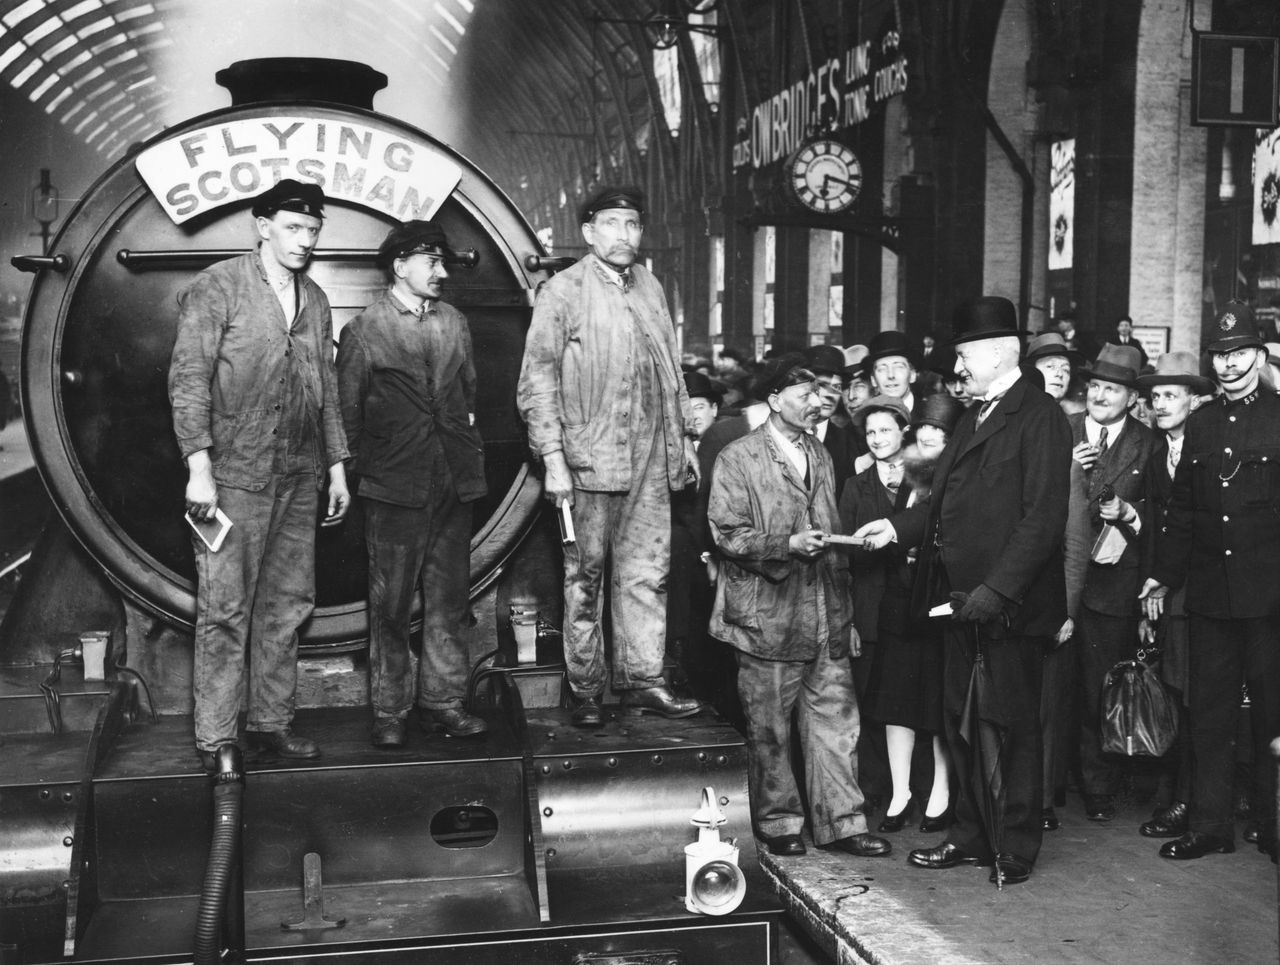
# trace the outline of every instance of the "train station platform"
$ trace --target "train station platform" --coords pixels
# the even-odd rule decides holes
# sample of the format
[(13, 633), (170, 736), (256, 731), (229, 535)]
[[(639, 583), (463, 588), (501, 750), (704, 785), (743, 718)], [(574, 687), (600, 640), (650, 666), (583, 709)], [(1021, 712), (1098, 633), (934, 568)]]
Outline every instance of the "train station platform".
[(786, 859), (762, 854), (762, 863), (773, 880), (788, 912), (819, 946), (827, 960), (838, 965), (1086, 965), (1216, 965), (1220, 963), (1274, 963), (1280, 959), (1277, 931), (1277, 870), (1267, 857), (1237, 839), (1237, 852), (1178, 863), (1157, 855), (1161, 841), (1140, 837), (1137, 826), (1150, 816), (1150, 806), (1122, 803), (1114, 820), (1103, 825), (1086, 820), (1079, 798), (1071, 794), (1059, 831), (1048, 833), (1031, 880), (999, 890), (988, 881), (989, 870), (964, 866), (946, 871), (919, 870), (905, 863), (910, 849), (938, 845), (945, 835), (921, 833), (912, 826), (889, 836), (895, 851), (886, 859), (862, 859), (810, 849), (807, 856)]

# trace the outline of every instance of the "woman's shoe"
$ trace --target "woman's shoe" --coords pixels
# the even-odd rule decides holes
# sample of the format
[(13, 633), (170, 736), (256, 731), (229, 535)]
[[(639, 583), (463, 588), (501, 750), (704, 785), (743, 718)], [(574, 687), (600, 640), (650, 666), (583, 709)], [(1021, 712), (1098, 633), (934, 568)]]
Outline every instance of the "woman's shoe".
[(952, 822), (951, 809), (949, 806), (942, 814), (935, 816), (923, 815), (919, 830), (925, 833), (936, 833), (947, 829)]
[(897, 814), (886, 814), (878, 828), (878, 833), (891, 833), (901, 831), (905, 825), (912, 808), (911, 801)]

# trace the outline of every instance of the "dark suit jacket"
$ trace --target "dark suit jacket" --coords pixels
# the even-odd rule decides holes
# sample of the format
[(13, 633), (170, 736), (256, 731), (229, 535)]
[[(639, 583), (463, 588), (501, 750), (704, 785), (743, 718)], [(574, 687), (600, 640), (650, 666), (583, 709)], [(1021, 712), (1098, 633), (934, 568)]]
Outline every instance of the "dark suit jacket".
[[(850, 567), (853, 577), (854, 624), (864, 642), (878, 642), (885, 590), (891, 579), (909, 586), (913, 576), (906, 556), (909, 544), (893, 543), (882, 550), (869, 552), (861, 549), (853, 549), (850, 554)], [(839, 503), (842, 532), (851, 533), (865, 523), (888, 516), (905, 503), (910, 493), (910, 486), (904, 481), (895, 502), (881, 483), (874, 464), (850, 480)], [(887, 628), (900, 634), (907, 628), (900, 620), (898, 625)]]
[(823, 444), (832, 459), (835, 473), (836, 497), (838, 502), (842, 495), (846, 483), (854, 474), (854, 463), (859, 453), (856, 441), (858, 432), (851, 426), (839, 426), (829, 421)]
[(1063, 537), (1067, 522), (1071, 454), (1070, 429), (1059, 405), (1024, 377), (1018, 379), (975, 431), (980, 405), (971, 406), (963, 415), (936, 468), (931, 498), (892, 519), (902, 545), (922, 547), (915, 608), (918, 617), (931, 605), (945, 601), (950, 590), (968, 593), (982, 583), (1013, 601), (1008, 630), (993, 624), (989, 629), (992, 636), (1053, 636), (1066, 619)]
[[(1100, 493), (1109, 484), (1120, 498), (1133, 505), (1141, 516), (1145, 511), (1149, 483), (1148, 468), (1156, 443), (1155, 435), (1149, 428), (1131, 417), (1127, 417), (1118, 439), (1099, 458), (1091, 471), (1085, 473), (1088, 502), (1087, 508), (1091, 549), (1105, 525), (1099, 513)], [(1085, 606), (1097, 612), (1119, 617), (1137, 617), (1139, 613), (1137, 596), (1145, 576), (1142, 565), (1142, 540), (1128, 528), (1121, 526), (1129, 544), (1119, 562), (1113, 565), (1102, 565), (1089, 561), (1085, 580), (1083, 602)], [(1085, 412), (1068, 415), (1073, 446), (1085, 440)]]

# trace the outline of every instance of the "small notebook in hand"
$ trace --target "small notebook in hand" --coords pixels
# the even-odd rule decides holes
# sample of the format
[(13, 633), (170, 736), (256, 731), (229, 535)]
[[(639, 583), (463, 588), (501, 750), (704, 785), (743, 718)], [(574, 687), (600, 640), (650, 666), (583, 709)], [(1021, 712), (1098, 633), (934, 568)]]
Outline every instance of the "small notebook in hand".
[(209, 548), (211, 552), (217, 552), (221, 547), (233, 523), (220, 508), (216, 508), (213, 520), (195, 519), (189, 513), (185, 517), (192, 529)]

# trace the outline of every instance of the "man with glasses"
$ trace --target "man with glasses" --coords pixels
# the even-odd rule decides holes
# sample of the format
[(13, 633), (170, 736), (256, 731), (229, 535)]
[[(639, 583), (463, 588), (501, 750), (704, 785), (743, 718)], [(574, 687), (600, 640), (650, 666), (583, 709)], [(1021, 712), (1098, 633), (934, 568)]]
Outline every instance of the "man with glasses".
[(843, 351), (833, 346), (823, 344), (809, 347), (803, 354), (805, 365), (816, 377), (816, 385), (820, 402), (817, 422), (813, 430), (814, 435), (824, 446), (832, 459), (835, 475), (836, 497), (839, 502), (846, 481), (852, 476), (856, 458), (867, 451), (865, 440), (859, 445), (859, 435), (848, 424), (841, 426), (831, 420), (840, 407), (845, 387), (845, 356)]
[(570, 505), (577, 541), (565, 547), (563, 642), (576, 727), (600, 727), (605, 722), (601, 702), (607, 681), (602, 623), (604, 574), (612, 571), (613, 688), (622, 692), (623, 712), (681, 718), (700, 712), (700, 702), (676, 697), (666, 684), (663, 672), (671, 494), (700, 479), (690, 402), (679, 364), (674, 329), (662, 286), (637, 259), (643, 231), (644, 199), (637, 187), (603, 187), (581, 209), (581, 231), (590, 252), (542, 286), (533, 311), (517, 391), (517, 406), (527, 425), (530, 449), (544, 467), (544, 496), (558, 509)]
[(1162, 531), (1157, 537), (1154, 565), (1141, 593), (1149, 620), (1160, 618), (1168, 591), (1186, 585), (1185, 609), (1189, 617), (1190, 671), (1189, 715), (1193, 770), (1187, 832), (1161, 846), (1160, 855), (1172, 859), (1195, 859), (1211, 853), (1234, 851), (1233, 780), (1241, 684), (1246, 683), (1252, 704), (1257, 792), (1255, 806), (1261, 809), (1258, 849), (1275, 858), (1275, 775), (1267, 744), (1280, 730), (1280, 583), (1274, 572), (1275, 547), (1280, 544), (1280, 397), (1259, 382), (1268, 355), (1249, 306), (1233, 301), (1217, 316), (1208, 349), (1221, 397), (1189, 414)]
[[(406, 719), (416, 702), (424, 730), (472, 738), (487, 732), (485, 720), (466, 711), (464, 700), (470, 665), (466, 638), (472, 503), (486, 493), (482, 441), (475, 427), (476, 377), (468, 323), (461, 312), (440, 300), (451, 253), (444, 231), (432, 221), (412, 220), (392, 229), (378, 250), (377, 262), (391, 281), (388, 289), (342, 330), (337, 360), (340, 399), (365, 526), (369, 564), (370, 690), (374, 716), (372, 744), (379, 749), (398, 749), (406, 744)], [(423, 637), (416, 686), (410, 656), (410, 605), (419, 587), (423, 604)]]

